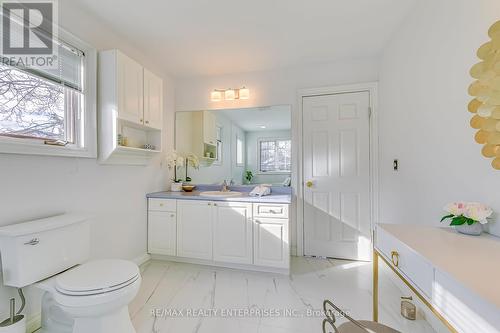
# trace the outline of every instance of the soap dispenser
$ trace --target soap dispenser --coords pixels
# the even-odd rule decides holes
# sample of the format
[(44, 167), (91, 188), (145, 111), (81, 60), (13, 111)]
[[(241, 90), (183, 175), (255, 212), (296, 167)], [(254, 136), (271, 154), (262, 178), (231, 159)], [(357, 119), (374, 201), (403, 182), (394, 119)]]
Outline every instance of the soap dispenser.
[(411, 302), (412, 300), (412, 296), (407, 296), (409, 297), (401, 297), (401, 315), (405, 318), (409, 320), (416, 320), (416, 305)]

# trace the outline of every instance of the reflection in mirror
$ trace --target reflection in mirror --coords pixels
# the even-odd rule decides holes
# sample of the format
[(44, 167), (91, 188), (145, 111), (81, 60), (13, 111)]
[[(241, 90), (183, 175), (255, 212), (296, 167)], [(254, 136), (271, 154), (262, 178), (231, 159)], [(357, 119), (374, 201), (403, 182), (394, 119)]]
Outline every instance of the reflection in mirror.
[[(224, 110), (206, 111), (176, 112), (175, 141), (176, 152), (185, 155), (193, 152), (200, 160), (200, 169), (189, 168), (188, 176), (194, 184), (220, 184), (225, 180), (235, 185), (246, 184), (268, 184), (290, 186), (291, 166), (291, 108), (288, 104), (277, 106)], [(185, 169), (178, 174), (185, 175)]]

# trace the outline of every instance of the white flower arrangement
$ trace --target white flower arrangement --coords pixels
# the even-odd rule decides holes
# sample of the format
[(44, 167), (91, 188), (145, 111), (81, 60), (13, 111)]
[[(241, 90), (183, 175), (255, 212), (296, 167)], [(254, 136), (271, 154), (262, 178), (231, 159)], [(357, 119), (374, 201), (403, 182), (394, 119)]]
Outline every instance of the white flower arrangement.
[(173, 180), (175, 183), (179, 183), (183, 181), (182, 180), (177, 178), (177, 168), (184, 166), (185, 161), (185, 157), (181, 154), (174, 150), (170, 153), (168, 154), (166, 159), (167, 165), (170, 170), (174, 170), (174, 175)]
[(455, 202), (449, 204), (444, 207), (444, 210), (449, 213), (441, 219), (441, 223), (442, 222), (447, 219), (451, 219), (450, 226), (458, 226), (466, 224), (471, 225), (477, 222), (481, 224), (485, 224), (488, 223), (488, 219), (493, 213), (492, 209), (484, 204), (473, 202)]

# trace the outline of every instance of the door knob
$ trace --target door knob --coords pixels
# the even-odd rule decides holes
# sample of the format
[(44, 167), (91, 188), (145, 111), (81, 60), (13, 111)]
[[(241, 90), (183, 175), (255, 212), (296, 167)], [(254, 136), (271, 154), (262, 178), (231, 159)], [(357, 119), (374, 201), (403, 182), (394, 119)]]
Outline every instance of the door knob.
[(307, 181), (306, 184), (306, 186), (310, 188), (313, 187), (313, 183), (314, 185), (313, 181)]

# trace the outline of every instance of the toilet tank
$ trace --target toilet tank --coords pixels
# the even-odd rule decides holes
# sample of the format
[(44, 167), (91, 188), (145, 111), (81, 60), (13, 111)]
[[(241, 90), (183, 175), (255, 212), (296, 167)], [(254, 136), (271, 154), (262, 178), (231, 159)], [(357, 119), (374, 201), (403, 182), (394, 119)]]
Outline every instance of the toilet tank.
[(73, 214), (64, 214), (56, 216), (0, 227), (0, 251), (4, 285), (20, 288), (34, 283), (61, 272), (69, 268), (88, 260), (90, 247), (90, 224), (84, 216)]

